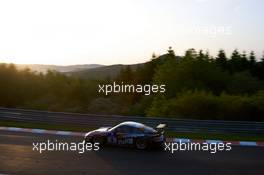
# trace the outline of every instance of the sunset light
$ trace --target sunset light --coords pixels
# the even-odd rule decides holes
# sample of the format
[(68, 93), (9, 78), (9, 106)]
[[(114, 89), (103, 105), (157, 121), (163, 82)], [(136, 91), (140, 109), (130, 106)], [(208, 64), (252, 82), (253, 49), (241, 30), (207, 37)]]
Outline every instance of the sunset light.
[[(152, 53), (163, 54), (168, 46), (172, 46), (178, 54), (183, 54), (185, 50), (192, 47), (198, 49), (209, 50), (213, 55), (221, 48), (225, 49), (228, 53), (235, 48), (248, 51), (253, 48), (256, 51), (257, 55), (261, 55), (262, 50), (260, 42), (264, 40), (261, 32), (264, 30), (264, 26), (260, 23), (262, 10), (259, 7), (264, 4), (259, 1), (239, 1), (241, 2), (226, 0), (222, 1), (206, 0), (200, 0), (176, 1), (168, 0), (162, 1), (138, 0), (115, 0), (111, 1), (105, 0), (94, 1), (68, 0), (37, 1), (33, 0), (21, 1), (0, 1), (0, 19), (1, 23), (0, 32), (0, 62), (27, 63), (54, 64), (64, 65), (77, 64), (88, 64), (92, 63), (105, 64), (115, 64), (119, 63), (128, 64), (148, 61)], [(253, 20), (255, 21), (254, 26), (249, 26), (248, 23)], [(253, 9), (256, 13), (254, 15), (250, 14)]]

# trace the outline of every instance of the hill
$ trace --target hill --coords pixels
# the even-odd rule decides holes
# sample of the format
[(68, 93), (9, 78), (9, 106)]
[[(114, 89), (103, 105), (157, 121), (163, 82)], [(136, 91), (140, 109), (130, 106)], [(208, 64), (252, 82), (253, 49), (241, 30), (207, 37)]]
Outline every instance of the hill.
[(55, 65), (51, 65), (33, 64), (16, 64), (16, 67), (19, 69), (23, 69), (28, 68), (34, 71), (45, 73), (49, 70), (54, 70), (60, 72), (66, 72), (77, 71), (90, 69), (94, 68), (103, 67), (104, 65), (95, 64), (91, 64), (75, 65), (63, 66)]
[(67, 75), (74, 76), (85, 79), (99, 79), (112, 78), (116, 77), (121, 70), (127, 66), (130, 66), (132, 70), (138, 68), (136, 67), (141, 66), (145, 63), (139, 63), (141, 64), (125, 65), (119, 64), (107, 66), (105, 66), (94, 68), (82, 70), (66, 72), (65, 74)]

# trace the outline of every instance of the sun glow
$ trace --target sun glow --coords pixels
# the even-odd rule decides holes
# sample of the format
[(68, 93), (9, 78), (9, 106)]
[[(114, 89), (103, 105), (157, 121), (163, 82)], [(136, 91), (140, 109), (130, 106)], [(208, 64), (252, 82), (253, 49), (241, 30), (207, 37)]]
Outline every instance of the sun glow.
[[(168, 0), (162, 1), (138, 0), (99, 0), (95, 1), (79, 0), (51, 0), (41, 1), (35, 0), (17, 1), (12, 0), (8, 1), (0, 1), (0, 62), (8, 62), (28, 64), (30, 63), (49, 64), (57, 64), (61, 65), (93, 63), (106, 64), (126, 63), (126, 64), (142, 62), (148, 60), (152, 52), (163, 53), (168, 46), (173, 46), (177, 53), (182, 54), (184, 50), (191, 47), (207, 49), (214, 52), (221, 48), (233, 49), (236, 47), (247, 50), (252, 49), (261, 52), (258, 35), (251, 38), (243, 35), (246, 31), (238, 32), (238, 27), (245, 24), (236, 24), (226, 16), (216, 18), (216, 14), (212, 15), (207, 15), (221, 9), (231, 8), (231, 14), (235, 13), (245, 6), (242, 2), (237, 4), (225, 0), (219, 4), (215, 3), (220, 9), (213, 9), (214, 5), (209, 1), (174, 1)], [(229, 29), (231, 34), (219, 33), (212, 37), (201, 29), (207, 30), (216, 26), (224, 27)], [(245, 40), (249, 44), (239, 44)], [(263, 30), (263, 24), (257, 28)], [(241, 16), (232, 17), (235, 19)], [(253, 34), (258, 34), (258, 31)]]

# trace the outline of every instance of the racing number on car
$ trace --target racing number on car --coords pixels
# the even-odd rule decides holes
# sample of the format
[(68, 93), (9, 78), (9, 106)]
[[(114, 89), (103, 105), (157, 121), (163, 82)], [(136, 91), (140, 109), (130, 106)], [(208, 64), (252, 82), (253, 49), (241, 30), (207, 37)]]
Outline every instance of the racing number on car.
[(117, 144), (121, 145), (128, 144), (133, 144), (133, 139), (131, 138), (125, 138), (123, 134), (122, 135), (118, 135), (116, 138), (114, 135), (107, 137), (107, 142), (110, 144)]
[(117, 136), (117, 141), (119, 145), (132, 144), (133, 143), (133, 139), (132, 138), (127, 135), (129, 134), (122, 133), (118, 133)]
[(107, 138), (107, 142), (111, 144), (116, 144), (117, 142), (117, 138), (113, 136), (111, 136)]
[(133, 139), (131, 138), (120, 138), (122, 139), (118, 139), (118, 144), (122, 145), (127, 144), (133, 144)]
[(107, 137), (107, 142), (110, 144), (117, 144), (117, 139), (114, 134), (112, 134)]

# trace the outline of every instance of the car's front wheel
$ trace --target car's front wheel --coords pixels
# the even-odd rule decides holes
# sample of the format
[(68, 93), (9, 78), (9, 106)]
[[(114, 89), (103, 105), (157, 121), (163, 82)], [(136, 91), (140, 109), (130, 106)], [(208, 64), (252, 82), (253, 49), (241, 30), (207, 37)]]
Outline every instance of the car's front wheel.
[(137, 139), (135, 143), (136, 148), (142, 150), (146, 149), (147, 148), (147, 144), (146, 140), (142, 139)]
[(94, 137), (93, 139), (93, 143), (100, 143), (98, 144), (102, 145), (106, 142), (105, 141), (103, 137)]

